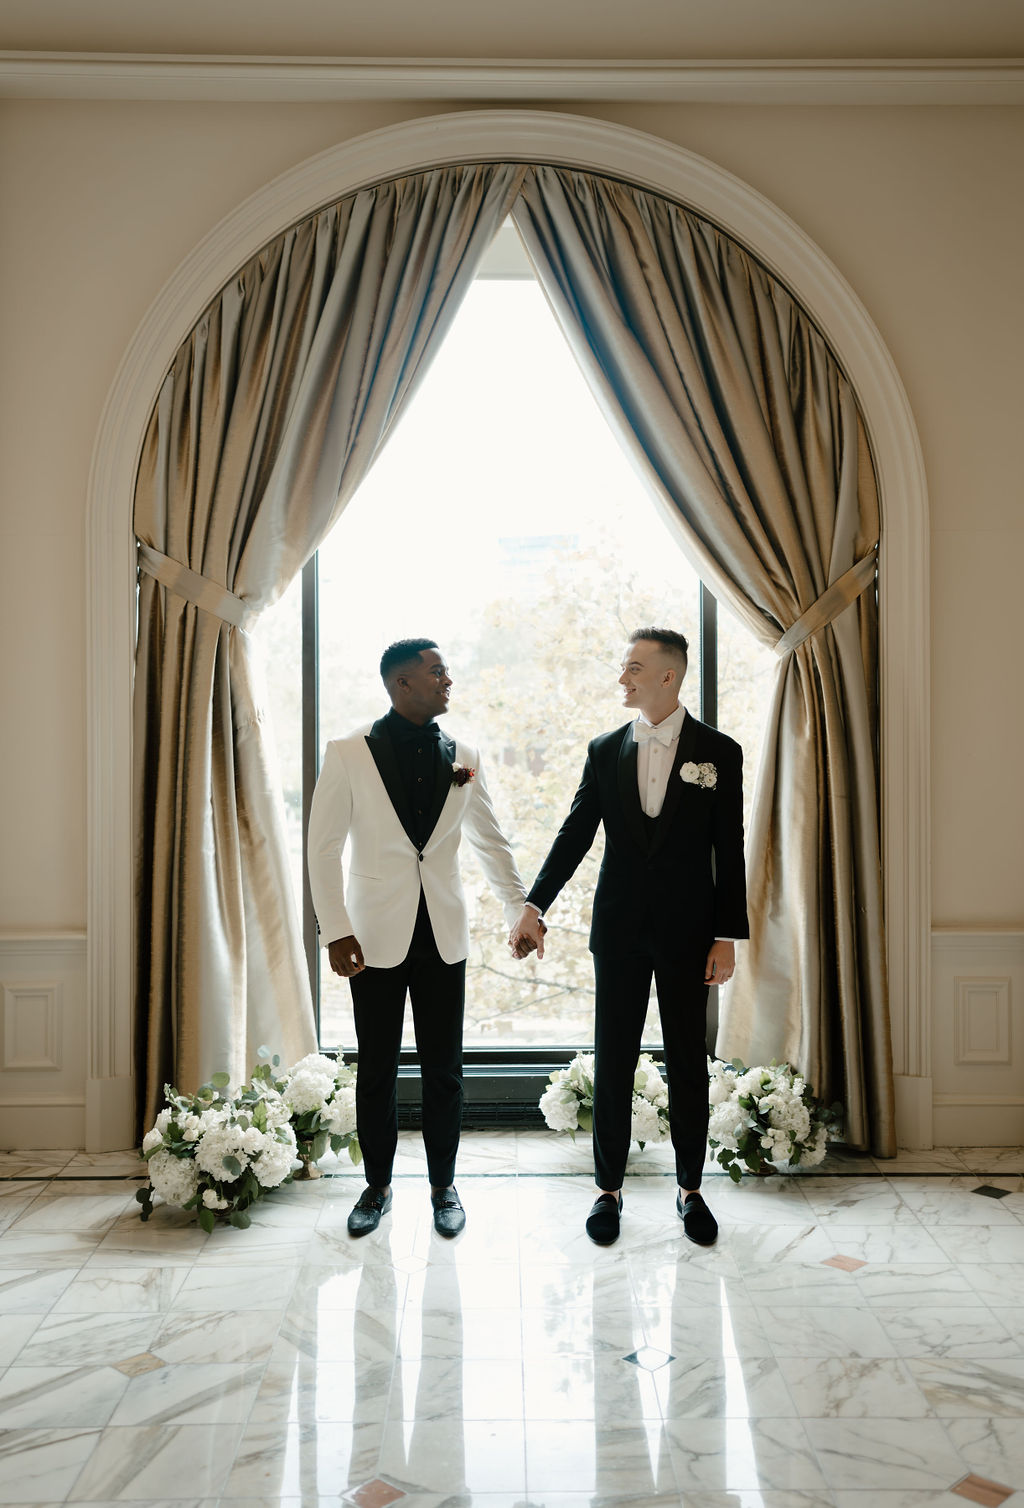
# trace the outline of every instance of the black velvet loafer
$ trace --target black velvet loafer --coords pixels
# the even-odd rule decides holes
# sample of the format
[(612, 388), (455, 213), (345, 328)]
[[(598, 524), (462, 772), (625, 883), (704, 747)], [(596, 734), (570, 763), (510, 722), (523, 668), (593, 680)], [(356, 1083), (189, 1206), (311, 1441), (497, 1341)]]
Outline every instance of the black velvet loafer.
[(466, 1222), (465, 1213), (455, 1189), (454, 1187), (431, 1194), (431, 1201), (433, 1209), (433, 1221), (435, 1229), (441, 1236), (452, 1237), (462, 1231)]
[(348, 1217), (347, 1224), (348, 1232), (354, 1236), (364, 1235), (376, 1229), (379, 1224), (382, 1215), (388, 1212), (392, 1205), (392, 1191), (368, 1185), (360, 1196)]
[(684, 1231), (688, 1239), (701, 1246), (710, 1246), (715, 1243), (718, 1233), (718, 1223), (699, 1193), (690, 1193), (684, 1202), (680, 1193), (677, 1191), (676, 1206), (677, 1212), (683, 1223)]
[(594, 1204), (586, 1221), (586, 1231), (591, 1240), (600, 1245), (610, 1245), (618, 1238), (620, 1227), (620, 1216), (622, 1208), (622, 1196), (606, 1193), (600, 1195)]

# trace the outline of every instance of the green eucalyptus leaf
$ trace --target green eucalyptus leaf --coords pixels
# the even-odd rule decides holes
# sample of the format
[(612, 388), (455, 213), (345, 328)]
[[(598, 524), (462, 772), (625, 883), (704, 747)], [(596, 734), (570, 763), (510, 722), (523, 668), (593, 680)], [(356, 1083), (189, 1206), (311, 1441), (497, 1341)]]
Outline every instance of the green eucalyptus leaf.
[(362, 1152), (357, 1137), (353, 1134), (350, 1139), (348, 1147), (349, 1156), (353, 1164), (357, 1165), (362, 1162)]
[(741, 1182), (742, 1175), (741, 1170), (736, 1163), (732, 1163), (728, 1169), (730, 1178), (736, 1183)]
[(222, 1165), (228, 1173), (232, 1181), (238, 1179), (242, 1172), (242, 1167), (238, 1159), (231, 1155), (226, 1155), (222, 1160)]
[(242, 1210), (236, 1209), (231, 1212), (229, 1218), (229, 1223), (234, 1227), (240, 1229), (248, 1229), (251, 1225), (251, 1218)]
[(213, 1232), (216, 1223), (214, 1211), (205, 1207), (198, 1209), (198, 1222), (202, 1229), (208, 1234)]
[(228, 1087), (230, 1080), (229, 1073), (221, 1071), (213, 1075), (210, 1082), (215, 1088), (222, 1089)]

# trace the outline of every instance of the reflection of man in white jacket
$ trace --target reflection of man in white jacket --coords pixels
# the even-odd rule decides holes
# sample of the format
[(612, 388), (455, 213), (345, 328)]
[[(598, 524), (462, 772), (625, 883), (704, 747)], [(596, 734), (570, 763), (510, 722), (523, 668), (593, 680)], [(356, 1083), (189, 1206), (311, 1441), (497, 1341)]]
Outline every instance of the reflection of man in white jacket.
[[(437, 1231), (454, 1236), (466, 1221), (453, 1181), (462, 1109), (462, 1033), (469, 932), (457, 856), (463, 827), (512, 926), (526, 896), (510, 848), (495, 818), (476, 749), (451, 740), (433, 720), (447, 709), (452, 682), (442, 655), (430, 639), (402, 640), (385, 650), (380, 669), (393, 709), (370, 726), (328, 744), (312, 802), (308, 839), (310, 885), (321, 937), (334, 972), (350, 979), (358, 1044), (357, 1123), (368, 1185), (348, 1218), (352, 1235), (373, 1230), (391, 1203), (392, 1166), (397, 1142), (397, 1074), (407, 992), (411, 1003), (422, 1081), (422, 1127)], [(343, 878), (342, 852), (347, 843), (347, 880)]]

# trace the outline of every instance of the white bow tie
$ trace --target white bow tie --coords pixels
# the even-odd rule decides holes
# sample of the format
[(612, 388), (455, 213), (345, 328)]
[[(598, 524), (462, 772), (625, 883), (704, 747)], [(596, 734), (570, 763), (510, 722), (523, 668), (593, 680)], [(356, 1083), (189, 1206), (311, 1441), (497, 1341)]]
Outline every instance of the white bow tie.
[(636, 719), (633, 724), (633, 737), (635, 742), (639, 744), (651, 740), (656, 741), (667, 747), (671, 744), (674, 738), (678, 736), (672, 729), (661, 726), (656, 727)]

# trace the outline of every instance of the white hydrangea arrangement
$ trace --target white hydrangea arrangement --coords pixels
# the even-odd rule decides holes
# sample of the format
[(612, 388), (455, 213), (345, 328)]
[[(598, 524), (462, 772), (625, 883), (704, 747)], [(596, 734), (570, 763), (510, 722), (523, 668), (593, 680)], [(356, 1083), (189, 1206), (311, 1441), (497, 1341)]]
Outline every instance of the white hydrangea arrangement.
[(738, 1058), (728, 1063), (709, 1058), (709, 1146), (717, 1150), (716, 1159), (737, 1183), (745, 1170), (757, 1175), (815, 1166), (825, 1158), (827, 1143), (840, 1135), (842, 1116), (839, 1104), (826, 1108), (816, 1100), (805, 1080), (788, 1063), (773, 1063), (765, 1067), (746, 1068)]
[(199, 1223), (206, 1232), (212, 1231), (218, 1216), (225, 1216), (232, 1225), (245, 1229), (251, 1222), (248, 1209), (273, 1189), (290, 1180), (299, 1163), (291, 1108), (279, 1091), (268, 1064), (257, 1068), (248, 1084), (234, 1095), (228, 1094), (228, 1074), (217, 1074), (191, 1097), (165, 1085), (166, 1105), (143, 1140), (141, 1152), (147, 1163), (149, 1185), (136, 1191), (143, 1221), (152, 1213), (154, 1193), (169, 1204), (196, 1210)]
[[(555, 1131), (566, 1132), (575, 1140), (576, 1130), (591, 1131), (593, 1118), (594, 1054), (577, 1054), (566, 1068), (553, 1071), (549, 1076), (550, 1082), (540, 1098), (539, 1107), (548, 1126)], [(631, 1129), (631, 1137), (642, 1149), (648, 1141), (659, 1142), (666, 1140), (670, 1133), (667, 1086), (657, 1065), (649, 1054), (641, 1054), (634, 1077)]]
[(306, 1056), (290, 1068), (278, 1082), (278, 1087), (291, 1112), (291, 1124), (296, 1136), (299, 1154), (307, 1168), (323, 1156), (329, 1146), (336, 1153), (347, 1148), (351, 1161), (357, 1165), (361, 1160), (361, 1152), (356, 1134), (355, 1069), (345, 1065), (340, 1055), (337, 1060), (317, 1052)]

